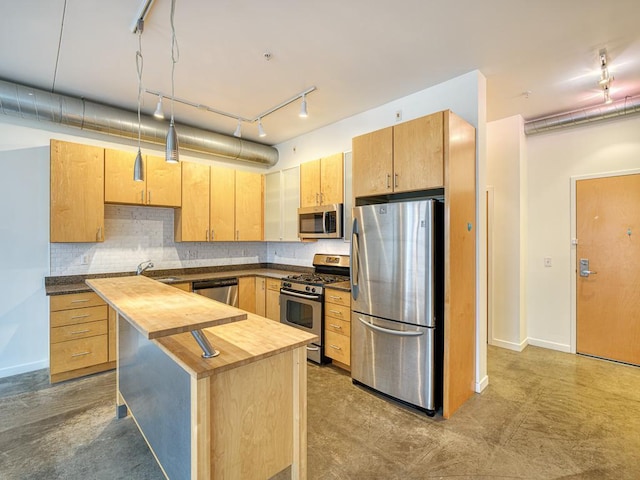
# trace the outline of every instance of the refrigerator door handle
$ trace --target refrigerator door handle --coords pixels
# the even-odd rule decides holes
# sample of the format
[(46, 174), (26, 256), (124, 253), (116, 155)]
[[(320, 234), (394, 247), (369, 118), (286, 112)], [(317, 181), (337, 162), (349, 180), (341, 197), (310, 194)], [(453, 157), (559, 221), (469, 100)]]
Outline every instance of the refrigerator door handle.
[(358, 319), (362, 324), (371, 329), (379, 332), (393, 335), (398, 336), (411, 337), (415, 337), (423, 335), (425, 333), (422, 331), (400, 331), (383, 328), (372, 324), (366, 321), (362, 317), (358, 317)]
[(351, 245), (350, 266), (351, 274), (350, 279), (352, 295), (353, 298), (356, 299), (358, 293), (354, 290), (358, 287), (359, 265), (359, 249), (358, 244), (357, 223), (357, 219), (354, 219), (352, 226), (352, 238)]

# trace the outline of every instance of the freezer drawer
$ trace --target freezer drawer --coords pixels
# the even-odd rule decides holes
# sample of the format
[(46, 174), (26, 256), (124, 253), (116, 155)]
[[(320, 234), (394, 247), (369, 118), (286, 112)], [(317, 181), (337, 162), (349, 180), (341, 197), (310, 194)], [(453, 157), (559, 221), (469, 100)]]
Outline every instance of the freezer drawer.
[(351, 373), (354, 380), (387, 395), (427, 410), (432, 413), (439, 407), (436, 392), (435, 341), (435, 329), (385, 320), (354, 312), (351, 321)]

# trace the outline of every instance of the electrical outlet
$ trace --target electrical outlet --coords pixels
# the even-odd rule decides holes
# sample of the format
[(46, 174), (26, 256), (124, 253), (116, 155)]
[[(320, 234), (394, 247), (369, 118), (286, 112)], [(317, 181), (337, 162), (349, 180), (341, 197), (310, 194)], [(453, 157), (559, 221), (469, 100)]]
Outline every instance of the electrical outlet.
[(550, 257), (544, 257), (544, 266), (547, 267), (551, 267), (552, 265), (552, 258)]
[(81, 258), (81, 265), (88, 265), (90, 259), (88, 254), (83, 254)]
[(395, 112), (395, 121), (398, 122), (402, 120), (402, 110), (399, 110)]

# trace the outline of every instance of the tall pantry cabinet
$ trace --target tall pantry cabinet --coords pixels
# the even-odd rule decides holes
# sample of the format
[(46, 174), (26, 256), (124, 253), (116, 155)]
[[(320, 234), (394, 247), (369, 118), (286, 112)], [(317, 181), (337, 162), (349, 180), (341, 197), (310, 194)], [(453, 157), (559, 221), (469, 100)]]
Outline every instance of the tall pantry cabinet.
[(474, 392), (475, 375), (476, 267), (476, 153), (475, 128), (450, 111), (446, 110), (353, 138), (352, 146), (353, 198), (372, 197), (394, 199), (408, 198), (413, 191), (418, 195), (444, 196), (444, 239), (445, 245), (443, 391), (443, 416), (448, 419)]

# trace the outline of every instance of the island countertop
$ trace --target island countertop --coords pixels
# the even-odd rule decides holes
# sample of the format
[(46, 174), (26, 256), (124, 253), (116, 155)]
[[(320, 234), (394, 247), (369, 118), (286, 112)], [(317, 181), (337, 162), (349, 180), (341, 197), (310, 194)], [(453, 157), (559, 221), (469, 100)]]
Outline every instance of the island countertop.
[(153, 339), (247, 319), (247, 313), (240, 309), (210, 300), (205, 297), (183, 291), (143, 276), (129, 276), (86, 280), (89, 286), (147, 339)]

